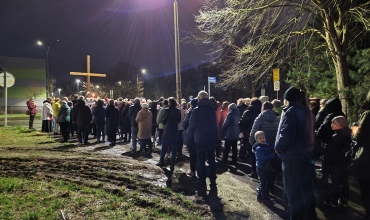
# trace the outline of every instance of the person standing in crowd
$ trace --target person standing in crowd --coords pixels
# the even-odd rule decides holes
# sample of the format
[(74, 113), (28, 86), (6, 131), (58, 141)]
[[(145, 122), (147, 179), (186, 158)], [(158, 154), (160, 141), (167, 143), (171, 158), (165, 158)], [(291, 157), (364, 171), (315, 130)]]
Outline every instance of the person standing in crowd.
[(316, 116), (318, 113), (320, 109), (319, 104), (317, 101), (310, 101), (310, 102), (309, 106), (312, 113), (314, 117), (315, 119), (316, 117)]
[(127, 101), (121, 115), (121, 118), (123, 118), (123, 124), (124, 134), (123, 132), (124, 138), (124, 142), (130, 142), (131, 138), (131, 123), (129, 117), (128, 119), (128, 115), (130, 104), (130, 103), (131, 102)]
[(216, 187), (216, 179), (215, 154), (215, 150), (217, 146), (217, 130), (215, 110), (211, 102), (208, 97), (208, 93), (204, 91), (200, 91), (198, 94), (198, 100), (197, 107), (193, 111), (190, 119), (189, 126), (190, 132), (192, 132), (194, 136), (194, 140), (196, 148), (197, 156), (197, 172), (199, 178), (197, 183), (202, 187), (199, 192), (202, 196), (206, 191), (206, 169), (205, 164), (206, 160), (208, 161), (211, 187)]
[[(264, 102), (262, 105), (261, 112), (254, 121), (251, 132), (249, 136), (249, 143), (253, 146), (256, 140), (255, 137), (255, 133), (258, 131), (263, 131), (265, 136), (266, 142), (269, 147), (270, 152), (272, 153), (274, 152), (274, 148), (276, 136), (278, 130), (279, 122), (279, 117), (273, 109), (273, 105), (269, 102)], [(271, 193), (275, 192), (274, 191), (275, 172), (270, 172), (273, 170), (277, 171), (277, 161), (273, 159), (270, 163), (272, 170), (267, 170), (264, 172), (268, 173), (268, 188)], [(252, 152), (255, 152), (255, 148), (252, 147)]]
[(119, 123), (119, 112), (115, 104), (113, 99), (109, 100), (109, 103), (106, 109), (106, 115), (107, 125), (110, 125), (108, 126), (107, 127), (107, 132), (111, 133), (110, 134), (110, 142), (109, 146), (115, 146), (116, 144), (116, 134), (118, 129)]
[[(186, 143), (189, 152), (190, 160), (190, 169), (187, 173), (188, 176), (194, 177), (196, 169), (197, 161), (196, 147), (194, 142), (194, 138), (188, 138), (190, 139), (188, 143)], [(195, 98), (190, 101), (191, 106), (186, 113), (183, 122), (183, 127), (186, 131), (188, 129), (191, 116), (194, 109), (197, 105), (198, 99)]]
[(57, 119), (61, 105), (60, 104), (60, 100), (59, 98), (55, 98), (55, 99), (52, 105), (53, 113), (53, 127), (54, 135), (57, 135), (59, 132), (59, 124), (57, 123)]
[(124, 139), (123, 135), (124, 133), (125, 128), (124, 127), (124, 117), (123, 113), (125, 106), (126, 102), (122, 100), (122, 97), (121, 100), (117, 106), (117, 107), (119, 110), (119, 131), (120, 129), (119, 135), (119, 139)]
[(185, 115), (184, 108), (180, 105), (179, 104), (178, 108), (180, 111), (181, 115), (181, 119), (178, 125), (178, 129), (179, 135), (178, 133), (177, 148), (177, 153), (179, 157), (183, 155), (182, 153), (183, 147), (183, 139), (182, 134), (184, 131), (184, 127), (183, 129), (182, 122), (183, 120)]
[(36, 103), (34, 101), (34, 97), (31, 97), (26, 103), (29, 113), (29, 129), (34, 129), (33, 126), (34, 119), (36, 114)]
[(68, 135), (69, 137), (68, 130), (68, 126), (70, 122), (70, 112), (71, 110), (67, 103), (67, 101), (62, 101), (62, 105), (61, 106), (57, 118), (58, 116), (60, 127), (60, 131), (63, 138), (63, 142), (68, 142)]
[(259, 189), (257, 195), (257, 201), (261, 202), (265, 204), (269, 204), (273, 202), (273, 201), (269, 196), (268, 190), (269, 172), (267, 172), (266, 167), (267, 163), (275, 158), (276, 158), (276, 154), (273, 152), (271, 152), (270, 145), (269, 147), (266, 143), (266, 137), (263, 131), (256, 131), (254, 134), (256, 143), (253, 146), (255, 149), (256, 162), (257, 172), (260, 182)]
[(160, 166), (164, 167), (164, 157), (167, 151), (167, 148), (169, 145), (172, 151), (172, 156), (171, 169), (173, 171), (176, 158), (177, 144), (179, 131), (178, 133), (178, 124), (180, 123), (181, 119), (181, 115), (180, 110), (176, 108), (177, 106), (176, 100), (172, 97), (169, 98), (168, 99), (168, 107), (164, 109), (165, 112), (163, 113), (159, 119), (159, 123), (161, 123), (164, 125), (163, 130), (162, 145), (159, 164), (158, 162), (157, 165)]
[(352, 175), (356, 177), (359, 183), (361, 192), (361, 197), (363, 201), (365, 210), (367, 215), (367, 219), (370, 219), (370, 168), (369, 170), (370, 164), (370, 104), (370, 92), (369, 92), (362, 108), (364, 111), (360, 117), (358, 129), (356, 133), (354, 134), (354, 138), (357, 142), (357, 146), (359, 147), (354, 160), (353, 165), (350, 169)]
[(328, 143), (326, 151), (327, 151), (325, 160), (327, 165), (328, 173), (330, 174), (333, 187), (329, 188), (330, 195), (324, 202), (325, 204), (333, 207), (337, 207), (339, 203), (344, 207), (348, 207), (349, 190), (347, 164), (345, 156), (346, 152), (350, 150), (352, 141), (351, 136), (351, 131), (348, 127), (349, 124), (347, 120), (344, 116), (337, 116), (332, 119), (332, 123), (331, 125), (332, 129), (335, 133), (332, 137)]
[(77, 131), (78, 145), (80, 145), (85, 144), (85, 145), (89, 144), (88, 139), (90, 124), (92, 120), (92, 114), (90, 108), (86, 105), (84, 100), (83, 99), (79, 99), (73, 109), (73, 120), (77, 127)]
[(290, 207), (290, 219), (318, 219), (315, 210), (315, 198), (310, 176), (311, 158), (313, 147), (313, 134), (312, 115), (308, 107), (302, 104), (300, 90), (293, 87), (291, 87), (284, 93), (284, 98), (288, 103), (288, 107), (283, 109), (283, 115), (280, 122), (275, 145), (275, 150), (282, 161), (282, 166), (284, 186)]
[(237, 153), (238, 155), (237, 143), (239, 138), (240, 130), (239, 126), (240, 116), (240, 112), (235, 103), (231, 103), (228, 107), (228, 113), (226, 117), (226, 119), (222, 127), (223, 130), (225, 135), (225, 150), (223, 156), (223, 163), (227, 165), (230, 149), (232, 149), (232, 165), (237, 166)]
[(245, 161), (247, 158), (247, 153), (248, 151), (248, 156), (251, 161), (252, 171), (248, 176), (252, 177), (253, 178), (257, 178), (256, 168), (255, 164), (256, 164), (254, 152), (253, 154), (252, 150), (252, 146), (249, 142), (249, 136), (255, 119), (261, 112), (262, 104), (260, 100), (256, 98), (252, 98), (251, 102), (247, 109), (243, 114), (239, 123), (240, 128), (241, 132), (240, 136), (242, 137), (242, 141), (239, 153), (239, 157), (240, 159)]
[(281, 114), (283, 107), (282, 108), (280, 100), (276, 99), (275, 99), (270, 103), (273, 104), (273, 109), (279, 117), (280, 115), (281, 117)]
[(328, 113), (327, 112), (325, 104), (326, 104), (327, 100), (328, 99), (321, 99), (320, 101), (320, 105), (319, 110), (315, 117), (315, 122), (314, 127), (315, 131), (317, 131), (321, 125), (324, 121), (324, 120)]
[(140, 99), (135, 97), (134, 104), (129, 107), (128, 117), (130, 121), (132, 137), (132, 149), (131, 147), (132, 153), (136, 152), (137, 146), (137, 141), (138, 125), (135, 120), (138, 112), (141, 110), (140, 101)]
[(143, 152), (148, 153), (146, 146), (150, 147), (149, 148), (149, 152), (151, 152), (151, 140), (152, 120), (152, 114), (149, 110), (149, 107), (147, 103), (144, 103), (140, 106), (142, 107), (141, 109), (138, 113), (135, 120), (138, 125), (138, 134), (137, 136), (139, 140), (140, 144), (140, 151)]
[(163, 100), (163, 105), (160, 109), (158, 113), (156, 121), (158, 125), (158, 144), (162, 145), (162, 140), (164, 124), (160, 123), (160, 122), (159, 118), (160, 119), (162, 118), (164, 113), (165, 113), (165, 109), (168, 107), (168, 100), (167, 99)]
[(42, 132), (51, 132), (52, 130), (52, 124), (51, 122), (53, 114), (53, 110), (50, 101), (51, 103), (51, 98), (46, 98), (48, 99), (43, 102), (43, 107), (41, 119), (42, 119)]
[(102, 140), (103, 144), (105, 141), (105, 128), (104, 130), (106, 119), (106, 111), (104, 107), (103, 106), (103, 102), (100, 98), (97, 102), (97, 104), (92, 110), (94, 124), (96, 125), (96, 133), (97, 143), (100, 143), (101, 138)]
[(151, 135), (153, 139), (153, 142), (154, 144), (156, 140), (155, 139), (158, 126), (156, 122), (157, 117), (158, 113), (157, 105), (157, 101), (153, 100), (155, 101), (152, 101), (150, 105), (150, 109), (149, 109), (152, 114), (152, 124)]
[[(223, 129), (222, 129), (228, 113), (228, 108), (229, 102), (225, 101), (221, 104), (221, 108), (219, 112), (219, 121), (216, 115), (216, 120), (219, 124), (217, 125), (219, 141), (218, 145), (216, 149), (216, 156), (219, 157), (220, 157), (222, 145), (222, 141), (225, 140), (225, 134)], [(215, 109), (215, 110), (217, 114), (217, 109)], [(211, 100), (210, 98), (211, 102), (212, 102), (212, 98)], [(214, 104), (212, 103), (213, 105), (214, 107)]]
[(237, 104), (237, 108), (239, 111), (241, 116), (243, 114), (244, 112), (245, 111), (246, 111), (248, 107), (249, 106), (245, 104), (245, 100), (241, 98), (239, 100), (238, 98)]

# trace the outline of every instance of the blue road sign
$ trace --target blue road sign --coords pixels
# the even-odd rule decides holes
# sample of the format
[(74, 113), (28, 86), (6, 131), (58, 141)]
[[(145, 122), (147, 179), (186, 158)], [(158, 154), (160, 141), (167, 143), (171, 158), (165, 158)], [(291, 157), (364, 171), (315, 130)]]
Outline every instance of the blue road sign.
[(210, 83), (216, 83), (216, 77), (208, 77)]

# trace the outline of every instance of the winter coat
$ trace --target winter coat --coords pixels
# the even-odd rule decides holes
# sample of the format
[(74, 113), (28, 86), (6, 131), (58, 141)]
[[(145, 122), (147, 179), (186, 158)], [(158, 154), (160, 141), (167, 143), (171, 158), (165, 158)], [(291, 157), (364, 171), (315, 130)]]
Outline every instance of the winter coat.
[(184, 119), (185, 113), (182, 107), (179, 108), (181, 115), (181, 119), (179, 125), (178, 123), (178, 128), (179, 132), (181, 129), (182, 131), (185, 130), (183, 127), (182, 123)]
[(59, 101), (57, 102), (55, 102), (52, 104), (53, 114), (54, 117), (57, 117), (60, 109), (61, 107), (61, 105)]
[(41, 118), (41, 120), (50, 120), (50, 118), (53, 114), (53, 111), (50, 103), (46, 101), (43, 104), (43, 108)]
[(35, 116), (36, 114), (36, 106), (33, 100), (30, 100), (26, 102), (27, 107), (30, 113), (30, 116)]
[(159, 129), (163, 129), (164, 127), (164, 126), (161, 122), (160, 124), (160, 120), (163, 116), (165, 112), (165, 109), (168, 108), (168, 105), (163, 105), (162, 109), (161, 107), (158, 113), (156, 121), (158, 125), (158, 126)]
[(242, 114), (248, 109), (248, 105), (247, 105), (243, 103), (244, 104), (241, 104), (237, 105), (237, 109), (239, 110), (240, 114), (240, 115), (244, 115)]
[(257, 118), (254, 121), (249, 137), (249, 142), (252, 146), (256, 141), (255, 140), (255, 134), (257, 131), (261, 131), (265, 132), (266, 142), (272, 150), (275, 144), (276, 137), (278, 129), (279, 123), (278, 118), (275, 111), (270, 109), (267, 109), (259, 114)]
[(225, 136), (226, 139), (233, 140), (238, 140), (239, 138), (240, 130), (239, 125), (240, 117), (240, 113), (239, 109), (234, 109), (230, 111), (228, 113), (225, 121), (222, 128), (224, 132)]
[(118, 130), (119, 122), (119, 112), (116, 106), (114, 105), (108, 105), (106, 109), (106, 114), (107, 126), (107, 130)]
[(312, 154), (313, 150), (313, 143), (314, 139), (312, 119), (313, 117), (311, 112), (307, 106), (305, 106), (300, 102), (296, 102), (292, 104), (294, 105), (284, 108), (283, 111), (278, 130), (277, 137), (275, 145), (275, 150), (277, 151), (279, 158), (286, 160), (301, 160), (310, 158)]
[(326, 102), (326, 109), (328, 114), (325, 118), (323, 123), (320, 126), (317, 132), (317, 137), (323, 142), (327, 144), (330, 140), (334, 132), (331, 128), (332, 119), (337, 116), (345, 116), (343, 112), (342, 111), (342, 106), (340, 100), (337, 98), (330, 100)]
[(266, 144), (262, 144), (254, 143), (256, 144), (251, 147), (255, 149), (256, 165), (257, 168), (263, 170), (265, 170), (266, 163), (270, 160), (276, 158), (276, 154), (271, 152), (269, 148), (271, 148)]
[(229, 111), (227, 107), (225, 109), (221, 109), (220, 114), (220, 121), (218, 126), (221, 130), (226, 119), (227, 115)]
[(345, 158), (345, 154), (351, 147), (351, 141), (352, 143), (351, 135), (351, 131), (347, 126), (347, 128), (336, 130), (335, 133), (327, 144), (325, 156), (325, 163), (330, 166), (341, 167), (345, 167), (347, 164)]
[(91, 124), (92, 118), (92, 114), (90, 109), (89, 106), (87, 106), (83, 100), (78, 100), (76, 105), (74, 106), (73, 111), (73, 119), (76, 123), (77, 125), (84, 126), (88, 126)]
[(164, 111), (160, 119), (159, 117), (159, 122), (163, 124), (164, 125), (163, 129), (163, 133), (162, 140), (165, 141), (178, 140), (178, 125), (181, 121), (181, 114), (180, 110), (175, 107), (166, 107), (166, 108), (162, 110)]
[(328, 114), (326, 109), (324, 108), (323, 110), (318, 112), (315, 118), (315, 122), (314, 127), (315, 131), (319, 129), (321, 125), (324, 121), (325, 118)]
[(92, 110), (93, 118), (93, 122), (96, 124), (105, 124), (106, 111), (103, 106), (95, 106), (95, 108), (94, 106)]
[(152, 114), (152, 125), (157, 125), (156, 118), (157, 120), (158, 110), (157, 108), (151, 108), (149, 109)]
[(138, 133), (137, 135), (138, 139), (149, 139), (151, 138), (152, 122), (152, 113), (146, 108), (142, 108), (138, 113), (135, 120), (138, 125)]
[(131, 131), (131, 123), (128, 117), (129, 107), (130, 106), (125, 106), (122, 112), (121, 113), (120, 118), (123, 119), (123, 123), (122, 121), (124, 129), (127, 132)]
[(193, 109), (195, 108), (192, 107), (188, 109), (186, 113), (182, 122), (182, 125), (185, 130), (188, 129), (189, 125), (189, 123)]
[(67, 105), (62, 105), (60, 109), (59, 110), (58, 116), (57, 117), (59, 118), (59, 122), (64, 123), (70, 123), (70, 114), (71, 110), (69, 106)]
[(128, 117), (130, 121), (131, 127), (138, 127), (138, 125), (135, 120), (138, 112), (141, 110), (141, 106), (140, 103), (136, 103), (134, 104), (129, 107), (128, 116)]
[(189, 126), (189, 132), (192, 132), (194, 137), (194, 141), (197, 146), (197, 150), (204, 150), (216, 148), (218, 139), (217, 136), (217, 128), (215, 111), (212, 105), (212, 102), (208, 98), (204, 98), (198, 101), (197, 106), (193, 111), (190, 119)]
[(221, 114), (221, 110), (222, 108), (221, 107), (217, 107), (217, 110), (215, 111), (216, 115), (217, 128), (219, 129), (220, 128)]
[(261, 106), (259, 105), (250, 105), (247, 110), (243, 113), (240, 121), (239, 124), (241, 132), (244, 134), (245, 138), (248, 138), (250, 134), (255, 118), (261, 113)]

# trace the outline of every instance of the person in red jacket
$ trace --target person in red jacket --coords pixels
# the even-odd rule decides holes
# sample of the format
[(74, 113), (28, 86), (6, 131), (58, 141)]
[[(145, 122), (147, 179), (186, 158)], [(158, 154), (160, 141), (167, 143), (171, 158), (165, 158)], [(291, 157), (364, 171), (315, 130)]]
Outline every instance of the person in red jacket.
[(29, 113), (29, 129), (33, 129), (33, 126), (34, 118), (36, 114), (36, 103), (34, 101), (34, 97), (31, 97), (26, 103)]

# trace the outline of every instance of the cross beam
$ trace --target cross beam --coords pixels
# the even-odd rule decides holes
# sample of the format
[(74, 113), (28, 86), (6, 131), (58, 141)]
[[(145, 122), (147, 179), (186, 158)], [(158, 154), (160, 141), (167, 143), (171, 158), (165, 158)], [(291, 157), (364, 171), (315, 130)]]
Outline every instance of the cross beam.
[(87, 91), (90, 92), (90, 78), (91, 76), (96, 77), (106, 77), (106, 74), (94, 73), (90, 73), (90, 57), (91, 56), (87, 55), (87, 71), (86, 73), (82, 72), (70, 72), (70, 75), (76, 75), (83, 76), (87, 76)]

